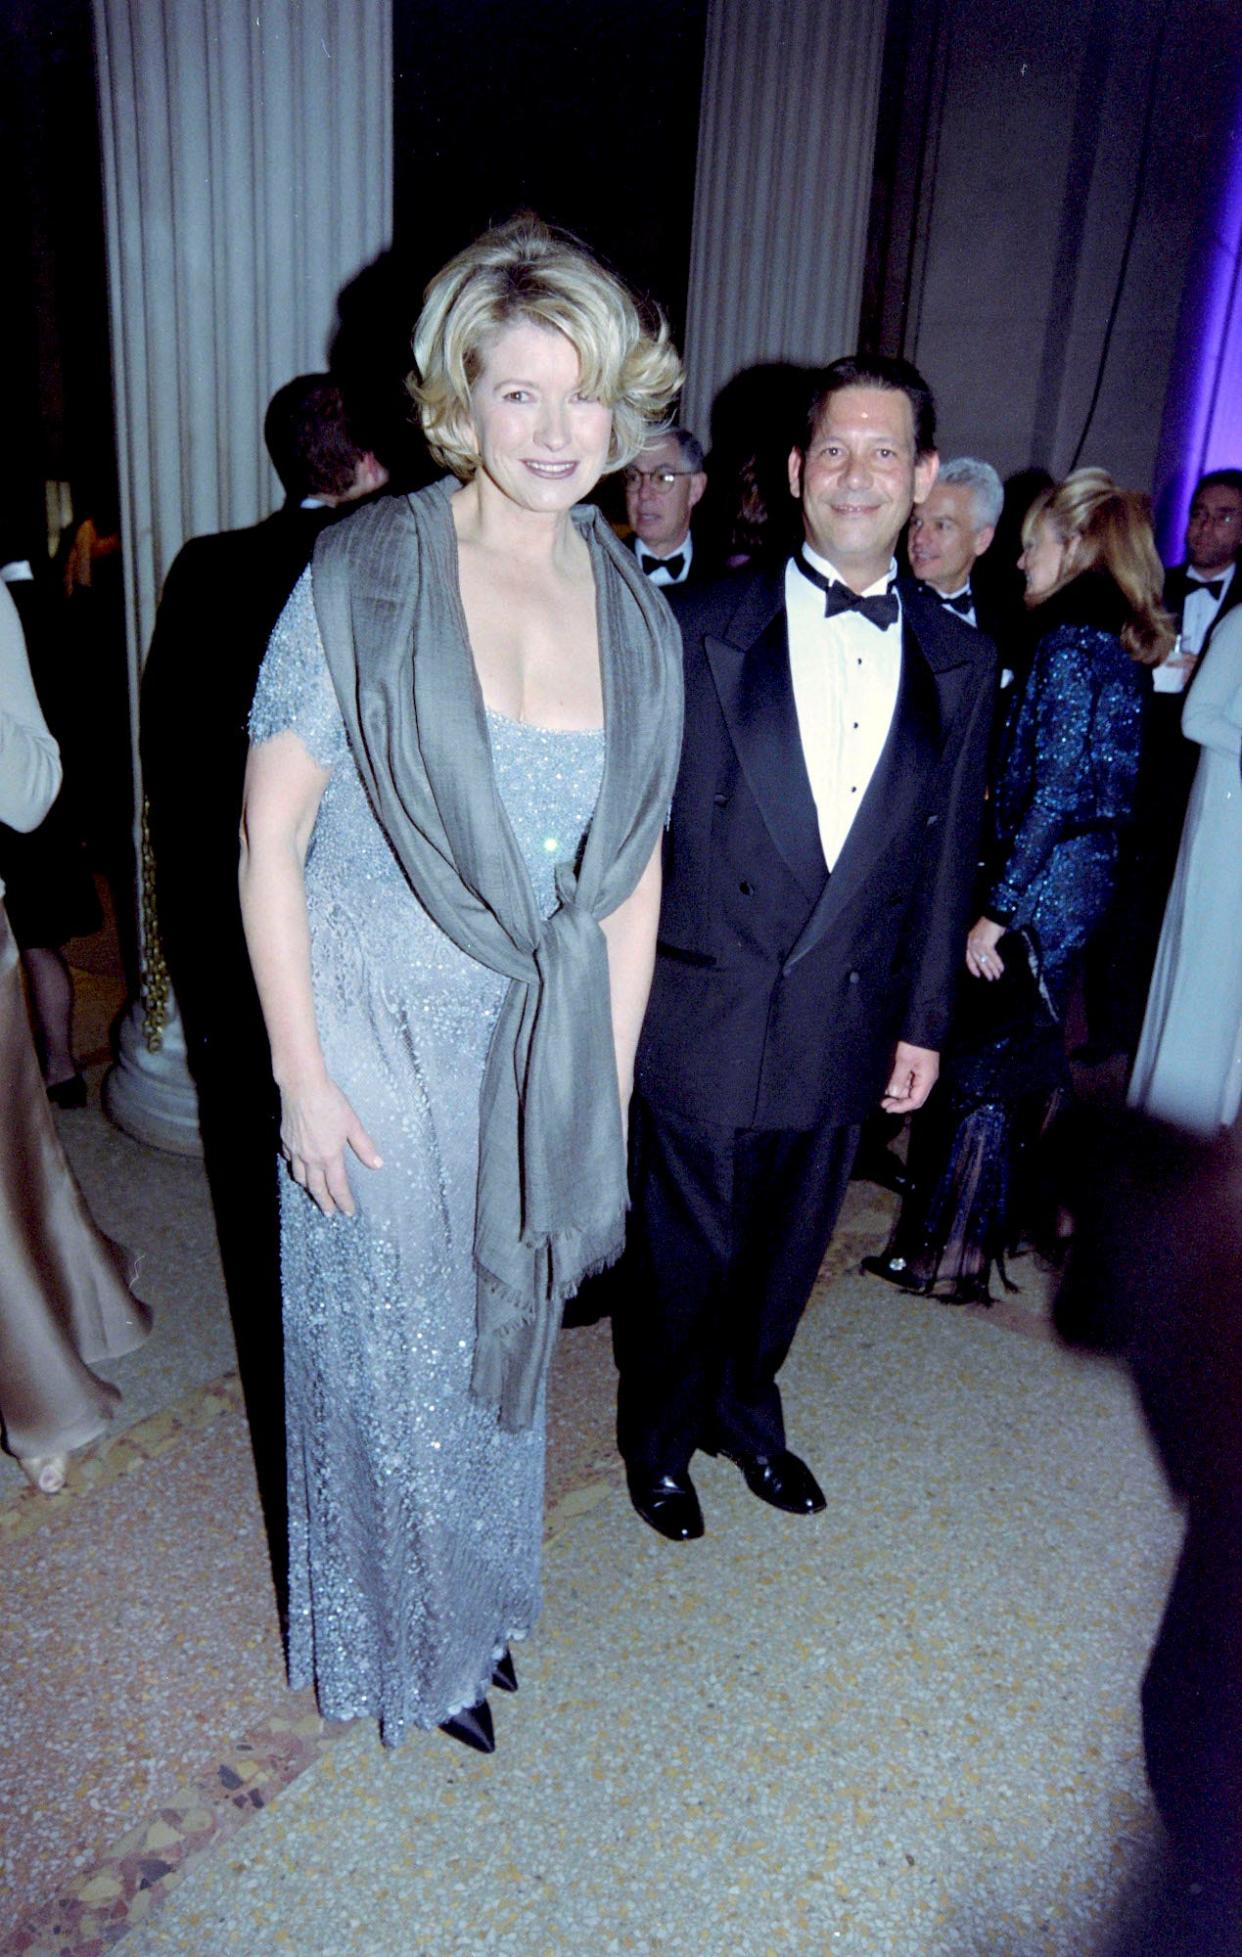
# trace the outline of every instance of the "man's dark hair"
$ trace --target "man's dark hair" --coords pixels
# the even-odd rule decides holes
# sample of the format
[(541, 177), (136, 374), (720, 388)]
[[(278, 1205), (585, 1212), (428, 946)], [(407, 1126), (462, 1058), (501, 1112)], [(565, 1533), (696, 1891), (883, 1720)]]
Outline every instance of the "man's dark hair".
[(922, 456), (934, 450), (936, 411), (931, 389), (913, 364), (899, 357), (861, 353), (836, 360), (815, 374), (799, 446), (804, 455), (808, 452), (828, 400), (837, 393), (854, 386), (879, 388), (906, 394), (912, 410), (916, 453)]
[(280, 388), (269, 403), (264, 422), (264, 438), (274, 466), (290, 499), (300, 500), (313, 495), (341, 497), (353, 489), (357, 467), (364, 453), (353, 436), (340, 387), (327, 372), (297, 376)]
[(1226, 487), (1242, 495), (1242, 469), (1225, 467), (1208, 472), (1201, 477), (1196, 485), (1192, 501), (1205, 489), (1213, 487)]

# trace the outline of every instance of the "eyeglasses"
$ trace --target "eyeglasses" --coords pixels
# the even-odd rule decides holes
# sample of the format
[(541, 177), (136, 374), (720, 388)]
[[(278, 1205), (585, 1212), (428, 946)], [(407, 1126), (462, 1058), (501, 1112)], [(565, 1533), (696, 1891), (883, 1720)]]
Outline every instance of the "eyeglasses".
[(677, 481), (691, 475), (693, 471), (677, 471), (666, 468), (648, 471), (632, 466), (623, 471), (623, 479), (627, 489), (637, 489), (644, 483), (648, 484), (654, 492), (661, 495), (669, 493)]

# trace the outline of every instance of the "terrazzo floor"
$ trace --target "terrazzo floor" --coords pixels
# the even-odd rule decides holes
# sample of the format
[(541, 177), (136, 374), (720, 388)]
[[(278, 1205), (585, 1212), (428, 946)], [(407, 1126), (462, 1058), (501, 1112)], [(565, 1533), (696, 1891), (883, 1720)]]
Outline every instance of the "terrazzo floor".
[(784, 1378), (790, 1434), (829, 1492), (823, 1517), (784, 1518), (755, 1501), (728, 1463), (695, 1462), (709, 1532), (700, 1544), (664, 1544), (630, 1510), (612, 1442), (613, 1368), (604, 1327), (564, 1335), (552, 1387), (545, 1618), (517, 1656), (521, 1693), (493, 1699), (499, 1750), (485, 1760), (432, 1733), (385, 1754), (370, 1723), (330, 1726), (284, 1685), (258, 1508), (201, 1170), (120, 1137), (93, 1107), (60, 1125), (97, 1215), (142, 1251), (158, 1328), (144, 1349), (111, 1369), (127, 1398), (113, 1433), (76, 1462), (68, 1492), (49, 1501), (0, 1473), (0, 1539), (6, 1606), (0, 1640), (1, 1957), (162, 1957), (290, 1950), (300, 1957), (588, 1957), (612, 1951), (679, 1956), (1087, 1957), (1141, 1876), (1156, 1831), (1142, 1769), (1136, 1692), (1181, 1534), (1124, 1377), (1059, 1349), (1047, 1333), (1047, 1281), (1022, 1263), (1023, 1291), (990, 1314), (911, 1301), (856, 1273), (859, 1256), (885, 1237), (890, 1198), (857, 1184)]

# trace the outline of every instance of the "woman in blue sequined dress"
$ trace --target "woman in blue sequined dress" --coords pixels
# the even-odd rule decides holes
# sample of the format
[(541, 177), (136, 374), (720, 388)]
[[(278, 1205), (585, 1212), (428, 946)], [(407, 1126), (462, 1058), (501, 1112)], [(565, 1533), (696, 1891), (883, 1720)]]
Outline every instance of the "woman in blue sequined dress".
[(864, 1269), (909, 1290), (945, 1296), (952, 1302), (990, 1302), (989, 1278), (1028, 1220), (1035, 1146), (1069, 1084), (1061, 1019), (1087, 944), (1109, 914), (1121, 831), (1132, 815), (1149, 674), (1171, 649), (1175, 632), (1160, 604), (1161, 569), (1144, 500), (1118, 488), (1104, 471), (1084, 468), (1037, 498), (1024, 522), (1022, 565), (1035, 648), (1028, 679), (1006, 729), (990, 806), (990, 846), (979, 917), (966, 937), (966, 978), (937, 1088), (912, 1126), (906, 1197), (886, 1254), (864, 1259)]
[(585, 498), (603, 472), (629, 463), (681, 382), (663, 322), (646, 325), (629, 295), (574, 241), (523, 218), (484, 236), (433, 279), (415, 335), (416, 396), (429, 446), (453, 475), (414, 496), (385, 498), (327, 532), (275, 631), (254, 699), (243, 830), (242, 907), (282, 1102), (282, 1251), (288, 1415), (291, 1685), (313, 1684), (328, 1717), (376, 1716), (385, 1743), (434, 1725), (483, 1752), (494, 1745), (488, 1686), (517, 1687), (508, 1645), (530, 1630), (539, 1607), (546, 1374), (562, 1306), (584, 1276), (618, 1254), (625, 1226), (624, 1112), (654, 955), (660, 843), (680, 747), (680, 641), (669, 610)]

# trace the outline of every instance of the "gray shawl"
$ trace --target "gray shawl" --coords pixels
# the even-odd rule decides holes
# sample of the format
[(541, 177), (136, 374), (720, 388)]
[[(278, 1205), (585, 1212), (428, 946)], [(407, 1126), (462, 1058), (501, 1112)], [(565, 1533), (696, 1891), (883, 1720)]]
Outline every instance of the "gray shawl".
[(668, 608), (593, 506), (572, 511), (593, 559), (606, 732), (604, 776), (581, 863), (555, 866), (559, 907), (545, 920), (497, 791), (483, 706), (461, 605), (450, 479), (410, 497), (383, 499), (321, 534), (313, 560), (313, 595), (322, 638), (353, 754), (375, 813), (416, 896), (436, 924), (469, 956), (510, 980), (490, 1047), (482, 1085), (474, 1257), (479, 1285), (472, 1389), (511, 1431), (531, 1424), (564, 1306), (585, 1276), (616, 1259), (623, 1241), (627, 1196), (605, 940), (598, 924), (631, 894), (661, 834), (678, 767), (682, 715), (680, 638)]

